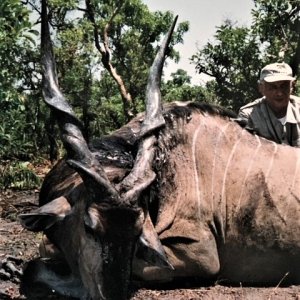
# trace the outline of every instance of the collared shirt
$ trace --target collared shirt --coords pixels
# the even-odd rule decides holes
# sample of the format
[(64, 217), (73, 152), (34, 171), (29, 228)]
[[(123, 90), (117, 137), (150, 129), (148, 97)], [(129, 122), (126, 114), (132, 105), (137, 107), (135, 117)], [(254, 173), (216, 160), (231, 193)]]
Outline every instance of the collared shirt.
[(296, 147), (300, 147), (300, 98), (295, 96), (290, 96), (290, 101), (287, 108), (286, 120), (283, 122), (277, 118), (267, 104), (265, 97), (260, 98), (240, 108), (238, 116), (239, 119), (247, 122), (247, 128), (253, 131), (259, 135), (280, 144), (287, 144)]

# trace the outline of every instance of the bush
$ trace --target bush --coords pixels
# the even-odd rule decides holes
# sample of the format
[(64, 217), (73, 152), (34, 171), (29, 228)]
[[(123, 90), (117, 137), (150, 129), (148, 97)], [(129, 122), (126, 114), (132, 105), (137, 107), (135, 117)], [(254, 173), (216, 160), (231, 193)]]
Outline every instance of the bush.
[(39, 187), (42, 180), (37, 176), (32, 168), (32, 166), (29, 162), (11, 161), (2, 161), (0, 168), (0, 188), (3, 189), (11, 188), (12, 189), (31, 189)]

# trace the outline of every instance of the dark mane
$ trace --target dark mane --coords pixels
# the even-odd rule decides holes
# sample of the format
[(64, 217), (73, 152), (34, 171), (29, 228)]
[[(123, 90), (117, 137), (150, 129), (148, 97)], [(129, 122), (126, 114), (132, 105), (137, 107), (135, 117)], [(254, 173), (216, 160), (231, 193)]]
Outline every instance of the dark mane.
[(228, 109), (223, 107), (212, 104), (207, 103), (191, 102), (187, 105), (192, 109), (194, 109), (209, 113), (209, 114), (214, 115), (218, 115), (223, 117), (236, 118), (237, 116), (237, 114), (231, 110)]
[[(127, 124), (123, 126), (109, 135), (94, 139), (90, 145), (91, 150), (97, 153), (99, 159), (103, 165), (108, 165), (112, 164), (119, 167), (126, 168), (131, 168), (133, 163), (137, 148), (138, 136), (144, 115), (142, 112)], [(202, 113), (207, 113), (211, 115), (216, 115), (229, 118), (235, 118), (236, 114), (229, 110), (218, 106), (207, 103), (191, 102), (176, 102), (172, 103), (169, 103), (164, 106), (164, 115), (166, 122), (166, 128), (171, 131), (173, 139), (172, 144), (176, 143), (175, 140), (178, 136), (176, 132), (177, 125), (173, 125), (180, 120), (184, 120), (188, 121), (193, 112)]]
[(165, 106), (169, 109), (168, 113), (170, 113), (179, 118), (182, 118), (193, 113), (194, 111), (201, 113), (207, 113), (211, 115), (218, 115), (222, 117), (236, 118), (238, 116), (234, 112), (230, 110), (223, 107), (208, 103), (200, 102), (185, 102), (181, 103), (172, 103)]
[(163, 145), (161, 147), (166, 149), (163, 151), (168, 151), (180, 143), (184, 143), (185, 135), (180, 133), (183, 132), (182, 127), (191, 120), (193, 113), (200, 114), (208, 114), (214, 116), (219, 116), (231, 120), (236, 118), (236, 114), (233, 112), (225, 108), (207, 103), (191, 102), (187, 102), (185, 103), (172, 103), (167, 106), (165, 110), (164, 117), (166, 122), (166, 126), (159, 133), (159, 139)]

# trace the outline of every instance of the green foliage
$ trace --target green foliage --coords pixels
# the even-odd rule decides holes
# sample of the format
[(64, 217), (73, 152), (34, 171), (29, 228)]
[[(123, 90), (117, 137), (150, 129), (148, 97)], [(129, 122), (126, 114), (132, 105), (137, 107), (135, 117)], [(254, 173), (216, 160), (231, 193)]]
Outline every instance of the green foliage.
[(161, 92), (162, 96), (164, 102), (181, 101), (199, 101), (206, 102), (213, 101), (205, 88), (200, 86), (193, 86), (190, 84), (191, 80), (191, 77), (187, 75), (187, 71), (180, 69), (170, 75), (172, 79), (167, 81), (167, 82), (162, 84)]
[[(169, 11), (163, 13), (159, 12), (151, 13), (146, 5), (139, 0), (134, 1), (125, 1), (118, 16), (114, 21), (109, 32), (112, 52), (112, 63), (124, 81), (125, 85), (133, 99), (135, 111), (142, 106), (144, 99), (149, 69), (152, 63), (157, 50), (158, 45), (161, 39), (168, 29), (175, 16)], [(116, 4), (111, 4), (108, 0), (109, 6), (98, 5), (97, 10), (97, 15), (101, 18), (98, 20), (101, 33)], [(182, 42), (184, 33), (188, 30), (188, 23), (184, 22), (179, 24), (176, 32), (173, 38), (172, 45)], [(171, 47), (170, 58), (178, 61), (179, 54)]]
[[(27, 160), (38, 154), (42, 155), (47, 151), (48, 139), (57, 138), (57, 131), (54, 126), (48, 109), (42, 101), (41, 86), (39, 43), (40, 39), (38, 29), (31, 23), (39, 23), (40, 0), (30, 0), (23, 4), (18, 0), (1, 0), (0, 7), (0, 114), (1, 119), (0, 134), (0, 159), (12, 159)], [(85, 1), (79, 0), (49, 0), (49, 13), (60, 86), (78, 115), (82, 119), (88, 135), (99, 135), (108, 133), (124, 124), (125, 120), (120, 92), (117, 85), (101, 64), (101, 56), (95, 46), (93, 27), (85, 11), (78, 9), (85, 7)], [(136, 112), (142, 110), (149, 67), (153, 60), (159, 41), (167, 30), (173, 18), (173, 14), (169, 12), (163, 13), (159, 12), (151, 13), (146, 6), (139, 0), (130, 1), (124, 0), (122, 6), (111, 25), (108, 33), (109, 37), (109, 47), (111, 51), (112, 63), (124, 81), (125, 85), (132, 97)], [(121, 3), (108, 0), (92, 1), (95, 8), (95, 15), (99, 33), (100, 42), (103, 42), (103, 30), (111, 18), (116, 7)], [(172, 45), (182, 41), (182, 36), (188, 29), (188, 23), (181, 23)], [(169, 55), (174, 59), (178, 59), (179, 55), (176, 51), (172, 50)]]
[(118, 89), (110, 75), (106, 72), (102, 72), (102, 76), (100, 81), (95, 81), (91, 93), (89, 111), (89, 116), (91, 123), (90, 131), (93, 133), (93, 136), (100, 136), (104, 134), (108, 134), (117, 128), (121, 127), (125, 122), (125, 117), (121, 97), (119, 93)]
[[(21, 112), (22, 106), (15, 110), (10, 110), (10, 114), (5, 116), (1, 125), (0, 126), (0, 158), (5, 159), (14, 159), (18, 158), (23, 159), (27, 159), (31, 157), (33, 152), (33, 145), (34, 141), (26, 135), (24, 128), (24, 124), (26, 124), (24, 120), (24, 113)], [(25, 125), (30, 127), (30, 124)]]
[(266, 50), (271, 61), (282, 60), (292, 61), (296, 53), (299, 42), (300, 20), (299, 21), (300, 1), (288, 0), (254, 0), (255, 8), (252, 13), (253, 19), (253, 23), (252, 30), (260, 39), (266, 48)]
[(221, 105), (237, 110), (242, 105), (252, 99), (254, 95), (258, 96), (256, 89), (257, 85), (257, 78), (261, 62), (259, 55), (260, 51), (259, 44), (248, 28), (244, 27), (236, 27), (229, 20), (223, 25), (218, 28), (215, 37), (215, 43), (209, 43), (191, 58), (196, 65), (196, 69), (200, 72), (214, 77), (217, 83), (215, 92), (219, 100)]
[(255, 9), (252, 11), (253, 21), (251, 28), (235, 26), (233, 22), (228, 20), (222, 25), (217, 28), (214, 42), (209, 42), (192, 57), (191, 59), (199, 72), (212, 76), (216, 83), (214, 90), (215, 94), (221, 105), (228, 107), (237, 111), (239, 107), (260, 96), (257, 89), (257, 82), (260, 70), (266, 64), (277, 61), (285, 61), (291, 65), (295, 74), (298, 75), (300, 60), (300, 41), (299, 37), (300, 27), (299, 15), (300, 7), (300, 1), (266, 0), (255, 0)]
[[(125, 121), (123, 104), (118, 86), (107, 70), (103, 69), (100, 54), (95, 47), (94, 33), (92, 24), (86, 13), (77, 18), (67, 17), (67, 7), (62, 8), (51, 0), (52, 14), (52, 23), (56, 29), (54, 37), (56, 57), (60, 84), (70, 102), (84, 122), (89, 135), (96, 135), (100, 133), (107, 133), (123, 125)], [(144, 109), (144, 99), (149, 69), (156, 53), (159, 42), (168, 29), (175, 16), (170, 12), (159, 12), (151, 13), (146, 5), (139, 0), (131, 1), (126, 0), (123, 4), (110, 26), (109, 33), (109, 47), (111, 52), (112, 64), (125, 83), (126, 88), (133, 100), (133, 110), (137, 112)], [(103, 42), (103, 32), (119, 2), (103, 0), (101, 1), (91, 1), (95, 10), (95, 20), (99, 34), (100, 42)], [(188, 22), (182, 22), (179, 26), (171, 45), (183, 42), (182, 36), (188, 29)], [(172, 47), (170, 54), (171, 59), (177, 60), (179, 55)], [(57, 7), (62, 9), (58, 12)], [(60, 13), (65, 9), (65, 13)]]
[(31, 189), (39, 187), (41, 182), (40, 178), (35, 174), (31, 167), (31, 165), (28, 161), (24, 162), (14, 161), (7, 162), (1, 161), (0, 172), (0, 189), (5, 189), (9, 188), (14, 189)]
[(0, 159), (16, 158), (27, 159), (33, 155), (35, 148), (35, 133), (40, 131), (33, 127), (38, 123), (36, 114), (31, 114), (36, 107), (36, 103), (31, 103), (27, 100), (32, 98), (35, 94), (30, 91), (35, 89), (37, 81), (37, 73), (35, 67), (35, 63), (38, 57), (36, 50), (36, 39), (37, 31), (33, 29), (29, 19), (30, 11), (18, 0), (3, 0), (0, 4), (0, 106), (0, 116), (1, 120), (0, 127)]
[[(34, 37), (36, 33), (34, 30), (31, 30), (31, 25), (29, 21), (29, 11), (17, 0), (2, 0), (0, 4), (0, 57), (5, 59), (0, 59), (0, 89), (2, 94), (0, 100), (4, 98), (7, 101), (11, 101), (15, 98), (15, 94), (11, 91), (13, 86), (17, 84), (21, 74), (24, 61), (22, 55), (30, 43), (34, 43)], [(10, 97), (12, 93), (13, 97)]]

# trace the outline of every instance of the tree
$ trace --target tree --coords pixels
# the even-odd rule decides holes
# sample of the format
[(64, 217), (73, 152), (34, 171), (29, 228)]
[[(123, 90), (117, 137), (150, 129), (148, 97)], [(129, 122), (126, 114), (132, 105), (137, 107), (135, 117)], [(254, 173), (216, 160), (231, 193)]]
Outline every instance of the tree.
[(184, 69), (178, 69), (177, 71), (171, 74), (171, 80), (169, 80), (165, 83), (163, 83), (161, 91), (163, 98), (165, 102), (178, 101), (206, 101), (210, 98), (206, 92), (206, 89), (200, 86), (195, 86), (191, 85), (191, 78)]
[[(144, 98), (149, 68), (153, 60), (160, 40), (167, 30), (174, 17), (171, 12), (152, 12), (139, 0), (125, 0), (116, 2), (111, 0), (49, 0), (49, 17), (51, 25), (51, 32), (58, 69), (59, 80), (62, 88), (84, 124), (85, 136), (106, 134), (122, 125), (134, 114), (144, 108)], [(12, 157), (26, 159), (40, 151), (41, 156), (50, 143), (50, 159), (55, 160), (58, 154), (56, 129), (51, 115), (41, 100), (42, 96), (40, 90), (41, 81), (39, 43), (39, 30), (41, 9), (39, 0), (3, 0), (0, 4), (0, 115), (3, 121), (0, 126), (0, 159)], [(183, 42), (182, 36), (188, 29), (188, 23), (184, 22), (178, 25), (170, 47), (169, 59), (178, 60), (180, 54), (173, 49), (174, 44)], [(131, 104), (124, 101), (124, 95), (130, 95)], [(116, 80), (116, 74), (122, 80)], [(120, 88), (120, 81), (125, 89)]]
[[(171, 12), (159, 12), (151, 13), (146, 6), (140, 0), (115, 2), (110, 0), (95, 1), (93, 0), (64, 2), (58, 0), (49, 2), (50, 18), (53, 29), (53, 38), (61, 85), (76, 108), (82, 107), (86, 102), (86, 109), (80, 113), (90, 131), (97, 130), (97, 134), (106, 133), (123, 124), (134, 114), (144, 108), (144, 97), (149, 69), (157, 49), (158, 42), (166, 32), (174, 17)], [(179, 54), (172, 47), (177, 43), (182, 42), (182, 36), (188, 29), (188, 23), (184, 22), (179, 25), (172, 41), (169, 57), (175, 60), (179, 59)], [(110, 117), (114, 120), (112, 124)]]
[(204, 73), (213, 77), (216, 83), (215, 88), (215, 94), (221, 104), (237, 111), (239, 107), (260, 96), (257, 90), (257, 82), (259, 75), (259, 70), (266, 64), (277, 61), (284, 61), (289, 63), (292, 67), (296, 76), (299, 71), (300, 54), (299, 37), (299, 20), (300, 2), (291, 0), (287, 1), (277, 0), (254, 0), (255, 8), (252, 12), (253, 20), (251, 28), (236, 26), (231, 20), (226, 20), (223, 25), (217, 27), (214, 42), (209, 42), (192, 57), (191, 59), (199, 73)]
[(210, 42), (206, 45), (196, 54), (192, 57), (192, 61), (196, 64), (196, 68), (199, 72), (213, 77), (216, 81), (215, 92), (220, 104), (230, 108), (236, 110), (243, 104), (253, 98), (253, 95), (258, 95), (256, 90), (257, 82), (257, 72), (261, 64), (261, 60), (259, 56), (260, 50), (256, 37), (252, 35), (251, 31), (245, 27), (236, 27), (231, 21), (227, 20), (224, 24), (217, 28), (215, 36), (215, 43)]
[(35, 145), (31, 138), (35, 130), (35, 124), (34, 119), (30, 115), (34, 113), (30, 104), (28, 91), (32, 89), (35, 84), (35, 66), (33, 62), (35, 55), (35, 38), (36, 32), (32, 29), (32, 25), (29, 19), (29, 11), (17, 0), (3, 0), (0, 4), (0, 103), (0, 113), (1, 117), (0, 134), (0, 142), (1, 146), (0, 153), (0, 157), (5, 158), (28, 157), (30, 152), (33, 152)]
[[(165, 34), (174, 17), (171, 12), (162, 13), (158, 12), (153, 14), (149, 11), (148, 7), (139, 0), (131, 1), (120, 1), (117, 5), (115, 1), (105, 1), (100, 2), (86, 0), (87, 13), (94, 27), (94, 38), (95, 44), (102, 56), (102, 62), (105, 68), (116, 82), (123, 100), (124, 114), (127, 120), (138, 110), (144, 95), (146, 85), (147, 75), (157, 49), (155, 45), (158, 43), (162, 35)], [(182, 36), (188, 29), (188, 25), (186, 22), (180, 24), (173, 40), (173, 45), (182, 41)], [(171, 59), (178, 59), (178, 54), (173, 49), (170, 53)]]
[(174, 84), (180, 86), (186, 84), (190, 84), (191, 82), (191, 78), (186, 71), (182, 69), (178, 69), (176, 72), (172, 73), (171, 74), (172, 80)]
[(300, 41), (299, 37), (300, 27), (300, 1), (288, 0), (284, 1), (280, 0), (254, 0), (255, 8), (252, 13), (253, 19), (253, 23), (252, 30), (260, 39), (265, 48), (270, 62), (277, 61), (285, 61), (290, 64), (295, 74), (299, 74), (300, 54)]

